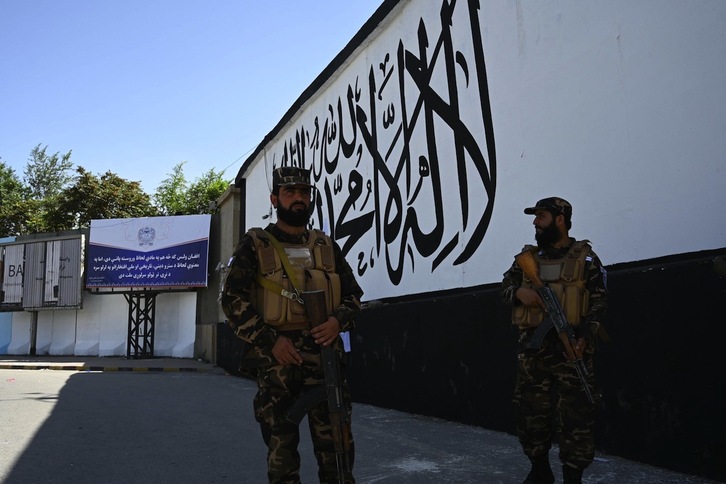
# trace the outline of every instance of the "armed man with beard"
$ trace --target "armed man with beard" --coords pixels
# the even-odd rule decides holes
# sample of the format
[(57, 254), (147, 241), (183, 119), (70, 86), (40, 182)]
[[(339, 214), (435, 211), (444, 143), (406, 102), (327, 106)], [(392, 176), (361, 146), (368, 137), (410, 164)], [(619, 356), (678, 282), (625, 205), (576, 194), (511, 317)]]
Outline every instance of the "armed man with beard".
[[(310, 171), (295, 167), (282, 167), (274, 170), (270, 200), (277, 213), (277, 222), (264, 228), (252, 228), (243, 236), (229, 264), (229, 269), (221, 299), (222, 307), (235, 334), (252, 346), (243, 359), (243, 367), (256, 369), (258, 390), (254, 400), (254, 414), (260, 425), (263, 439), (268, 448), (268, 478), (270, 483), (299, 483), (300, 456), (297, 449), (299, 442), (299, 427), (286, 418), (293, 403), (308, 390), (324, 382), (320, 345), (335, 348), (342, 362), (343, 351), (340, 333), (352, 329), (354, 325), (353, 317), (360, 309), (361, 290), (337, 243), (321, 231), (307, 228), (311, 212), (311, 194)], [(307, 413), (320, 482), (354, 482), (351, 470), (354, 452), (352, 437), (346, 427), (348, 468), (339, 476), (328, 405), (324, 400)], [(324, 291), (329, 315), (328, 320), (313, 328), (300, 299), (300, 291)], [(350, 392), (343, 376), (343, 394), (349, 415), (351, 408)]]
[[(513, 401), (515, 406), (517, 433), (525, 455), (530, 459), (532, 466), (524, 484), (553, 483), (554, 477), (549, 461), (549, 452), (555, 432), (559, 433), (559, 456), (563, 466), (564, 483), (580, 483), (584, 469), (590, 465), (594, 457), (594, 420), (596, 403), (590, 401), (574, 365), (566, 355), (564, 345), (554, 328), (548, 331), (540, 345), (532, 344), (535, 332), (546, 316), (544, 303), (532, 282), (516, 261), (505, 274), (501, 287), (502, 300), (512, 307), (512, 322), (519, 330), (519, 342), (517, 379)], [(534, 215), (536, 246), (525, 246), (523, 251), (530, 251), (539, 268), (539, 279), (556, 294), (568, 323), (573, 327), (575, 335), (574, 354), (583, 360), (587, 373), (585, 377), (589, 389), (594, 389), (593, 357), (595, 346), (595, 335), (599, 332), (607, 306), (606, 272), (587, 240), (578, 241), (568, 235), (571, 227), (572, 205), (562, 198), (550, 197), (538, 201), (534, 207), (526, 208), (523, 213)]]

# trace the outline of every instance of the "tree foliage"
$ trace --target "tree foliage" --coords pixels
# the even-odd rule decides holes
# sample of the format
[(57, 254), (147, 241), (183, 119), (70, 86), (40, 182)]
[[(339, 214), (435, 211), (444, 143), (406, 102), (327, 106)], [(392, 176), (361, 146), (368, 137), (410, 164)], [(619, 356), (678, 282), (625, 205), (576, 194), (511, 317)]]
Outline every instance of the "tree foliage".
[(23, 209), (23, 203), (27, 196), (27, 190), (20, 179), (12, 168), (8, 166), (0, 160), (0, 237), (11, 236), (15, 236), (21, 234), (25, 226), (25, 215)]
[(128, 181), (109, 171), (99, 176), (94, 175), (83, 168), (78, 166), (75, 182), (60, 193), (49, 227), (51, 231), (64, 230), (82, 227), (89, 227), (92, 219), (132, 218), (158, 215), (158, 212), (151, 202), (151, 198), (143, 191), (139, 182), (133, 181)]
[(178, 215), (185, 214), (185, 207), (186, 203), (185, 199), (187, 188), (187, 184), (183, 169), (184, 161), (174, 166), (168, 177), (162, 181), (153, 197), (154, 201), (160, 212), (164, 215)]
[(51, 155), (46, 154), (47, 146), (41, 149), (39, 144), (31, 150), (30, 156), (24, 172), (25, 177), (25, 181), (30, 191), (30, 197), (38, 200), (47, 199), (58, 195), (73, 179), (72, 172), (73, 164), (70, 160), (71, 155), (71, 151), (63, 155), (58, 152)]
[(191, 214), (199, 214), (212, 213), (216, 211), (216, 202), (224, 192), (228, 189), (231, 182), (222, 178), (224, 172), (216, 172), (213, 168), (194, 181), (190, 186), (187, 192), (187, 211)]
[(12, 235), (53, 231), (57, 224), (53, 218), (57, 209), (58, 197), (73, 179), (72, 174), (73, 164), (70, 159), (71, 151), (61, 155), (59, 151), (53, 154), (48, 154), (46, 146), (42, 148), (40, 143), (31, 150), (24, 172), (22, 195), (20, 199), (16, 199), (15, 205), (9, 206), (7, 210), (13, 209), (13, 218)]
[(92, 219), (127, 218), (166, 215), (186, 215), (212, 213), (217, 210), (214, 203), (224, 192), (232, 181), (223, 179), (223, 173), (211, 169), (191, 183), (187, 182), (183, 169), (185, 162), (177, 164), (167, 178), (160, 184), (152, 198), (142, 190), (140, 182), (126, 180), (109, 171), (101, 175), (95, 175), (80, 166), (72, 170), (71, 152), (48, 154), (47, 149), (39, 144), (31, 150), (22, 180), (0, 157), (0, 237), (43, 232), (53, 232), (88, 227)]
[(186, 180), (183, 170), (184, 161), (175, 166), (167, 178), (158, 187), (153, 198), (159, 211), (164, 215), (187, 215), (212, 213), (217, 210), (214, 203), (230, 185), (231, 181), (223, 179), (224, 171), (218, 172), (212, 169), (190, 184)]

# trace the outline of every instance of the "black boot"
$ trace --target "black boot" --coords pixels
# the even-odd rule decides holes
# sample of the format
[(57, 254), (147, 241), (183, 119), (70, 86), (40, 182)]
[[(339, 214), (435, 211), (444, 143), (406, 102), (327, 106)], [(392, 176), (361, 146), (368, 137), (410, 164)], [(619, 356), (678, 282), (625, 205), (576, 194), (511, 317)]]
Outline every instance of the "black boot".
[(568, 466), (569, 465), (563, 465), (563, 484), (582, 484), (582, 480), (583, 470)]
[(548, 454), (546, 454), (539, 456), (529, 457), (532, 465), (531, 469), (525, 480), (524, 479), (523, 484), (550, 484), (554, 483), (554, 476), (549, 463)]

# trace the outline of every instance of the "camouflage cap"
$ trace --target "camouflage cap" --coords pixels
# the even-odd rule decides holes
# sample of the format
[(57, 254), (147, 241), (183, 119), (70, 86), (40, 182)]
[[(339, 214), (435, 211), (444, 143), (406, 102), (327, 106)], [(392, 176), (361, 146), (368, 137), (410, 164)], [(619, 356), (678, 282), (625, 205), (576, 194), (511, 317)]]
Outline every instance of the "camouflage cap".
[(277, 168), (273, 171), (272, 181), (273, 187), (298, 185), (311, 186), (310, 179), (310, 170), (307, 170), (297, 167), (286, 166)]
[(564, 199), (557, 197), (549, 197), (538, 201), (533, 207), (524, 208), (524, 214), (534, 214), (539, 210), (546, 210), (551, 212), (555, 216), (561, 214), (565, 215), (566, 219), (570, 220), (572, 213), (572, 205)]

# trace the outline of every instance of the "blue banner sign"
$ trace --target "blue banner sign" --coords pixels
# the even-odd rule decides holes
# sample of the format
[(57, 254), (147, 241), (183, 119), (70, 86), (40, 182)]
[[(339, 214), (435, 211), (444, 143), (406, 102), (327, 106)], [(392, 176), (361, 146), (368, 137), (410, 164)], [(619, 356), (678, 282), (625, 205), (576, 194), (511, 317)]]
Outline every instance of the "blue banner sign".
[(210, 215), (197, 215), (195, 216), (153, 217), (138, 219), (122, 219), (94, 220), (91, 224), (86, 280), (86, 288), (171, 286), (176, 287), (206, 287), (208, 270), (208, 241)]

